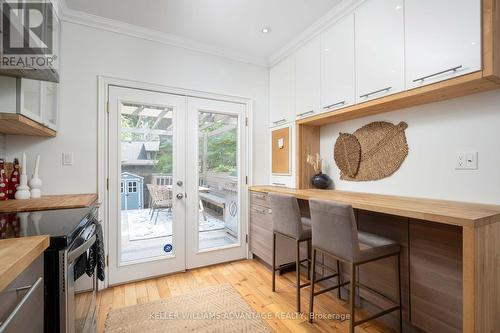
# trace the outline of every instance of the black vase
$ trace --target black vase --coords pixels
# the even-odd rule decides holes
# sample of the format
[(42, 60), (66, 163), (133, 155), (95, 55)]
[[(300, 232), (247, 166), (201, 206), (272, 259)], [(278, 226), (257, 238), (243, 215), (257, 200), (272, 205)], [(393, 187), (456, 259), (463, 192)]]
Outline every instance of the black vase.
[(331, 178), (326, 174), (324, 174), (321, 172), (312, 177), (311, 182), (314, 187), (320, 189), (325, 189), (329, 187), (332, 182)]

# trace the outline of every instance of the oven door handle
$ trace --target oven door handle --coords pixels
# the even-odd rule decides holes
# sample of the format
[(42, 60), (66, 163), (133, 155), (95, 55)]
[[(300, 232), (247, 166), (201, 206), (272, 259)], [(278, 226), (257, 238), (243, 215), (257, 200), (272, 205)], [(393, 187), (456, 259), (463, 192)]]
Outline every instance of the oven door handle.
[(95, 243), (96, 239), (96, 235), (94, 234), (93, 236), (86, 241), (81, 245), (72, 251), (68, 253), (68, 263), (70, 263), (77, 259), (77, 258), (85, 252)]

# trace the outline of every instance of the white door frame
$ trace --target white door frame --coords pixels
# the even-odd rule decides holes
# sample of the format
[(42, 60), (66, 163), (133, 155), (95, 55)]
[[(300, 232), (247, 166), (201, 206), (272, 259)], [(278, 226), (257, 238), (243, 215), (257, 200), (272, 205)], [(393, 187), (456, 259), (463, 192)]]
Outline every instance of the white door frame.
[[(97, 174), (98, 202), (100, 203), (99, 218), (103, 224), (105, 251), (109, 254), (109, 244), (108, 240), (109, 230), (109, 214), (110, 210), (108, 204), (107, 178), (108, 162), (107, 164), (108, 149), (106, 144), (107, 138), (108, 119), (107, 114), (108, 89), (110, 85), (122, 86), (126, 87), (187, 96), (239, 103), (246, 105), (247, 113), (247, 118), (246, 122), (247, 126), (246, 137), (247, 148), (246, 155), (246, 168), (247, 172), (245, 184), (242, 184), (242, 200), (248, 208), (248, 204), (249, 197), (247, 187), (252, 184), (253, 146), (253, 101), (248, 98), (234, 96), (187, 89), (172, 87), (159, 84), (149, 83), (101, 75), (97, 77), (98, 81), (98, 103), (97, 110), (98, 126), (97, 149), (98, 153), (97, 160)], [(99, 288), (103, 289), (109, 287), (109, 267), (106, 265), (106, 274), (105, 281), (99, 281)], [(249, 231), (249, 223), (246, 223), (246, 229), (242, 235), (242, 242)], [(246, 220), (249, 221), (249, 211), (244, 211)], [(247, 243), (247, 258), (250, 256)]]

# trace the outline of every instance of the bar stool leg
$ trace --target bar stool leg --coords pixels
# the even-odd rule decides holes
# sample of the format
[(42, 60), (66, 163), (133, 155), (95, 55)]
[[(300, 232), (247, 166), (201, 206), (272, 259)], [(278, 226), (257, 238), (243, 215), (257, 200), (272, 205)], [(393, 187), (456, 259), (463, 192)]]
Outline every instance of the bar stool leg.
[(300, 312), (301, 308), (300, 295), (300, 241), (297, 240), (296, 243), (296, 290), (297, 308), (297, 312), (301, 313)]
[(307, 276), (308, 280), (310, 280), (310, 276), (311, 264), (310, 260), (311, 258), (311, 239), (307, 240), (307, 260)]
[(402, 305), (401, 280), (401, 271), (400, 258), (400, 254), (398, 253), (396, 257), (397, 263), (398, 291), (399, 313), (399, 323), (400, 333), (404, 332), (403, 331)]
[(356, 291), (355, 293), (356, 283), (356, 267), (354, 263), (351, 263), (350, 288), (349, 296), (350, 300), (350, 316), (349, 331), (350, 333), (354, 333), (355, 310), (355, 299)]
[[(341, 283), (342, 285), (342, 278), (341, 273), (340, 262), (339, 260), (335, 260), (337, 261), (337, 272), (338, 276), (337, 277), (339, 286)], [(339, 287), (338, 290), (338, 298), (341, 299), (342, 299), (341, 288), (343, 287)]]
[(276, 233), (273, 233), (273, 237), (272, 246), (273, 247), (272, 252), (272, 292), (275, 292), (275, 284), (276, 266)]
[(313, 323), (313, 311), (314, 293), (314, 289), (315, 277), (316, 271), (315, 273), (316, 263), (316, 249), (312, 249), (312, 265), (311, 280), (310, 293), (309, 314), (309, 323)]

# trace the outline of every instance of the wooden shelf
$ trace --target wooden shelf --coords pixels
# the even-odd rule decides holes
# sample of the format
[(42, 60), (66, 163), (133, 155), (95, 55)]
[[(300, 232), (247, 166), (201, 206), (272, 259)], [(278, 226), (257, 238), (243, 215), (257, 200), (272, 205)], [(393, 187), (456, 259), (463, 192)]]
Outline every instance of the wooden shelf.
[(500, 88), (500, 84), (483, 76), (483, 71), (476, 72), (433, 84), (398, 93), (344, 108), (335, 110), (297, 121), (297, 124), (301, 125), (320, 126), (343, 121), (392, 111), (424, 104), (446, 100), (459, 97), (481, 92)]
[(81, 208), (88, 207), (97, 201), (97, 194), (68, 194), (66, 195), (52, 195), (42, 196), (42, 198), (22, 200), (9, 200), (0, 202), (0, 213), (29, 212), (34, 211), (51, 210), (60, 209)]
[(0, 113), (0, 133), (6, 134), (17, 135), (39, 136), (48, 137), (56, 137), (56, 131), (42, 125), (22, 115), (9, 113)]

